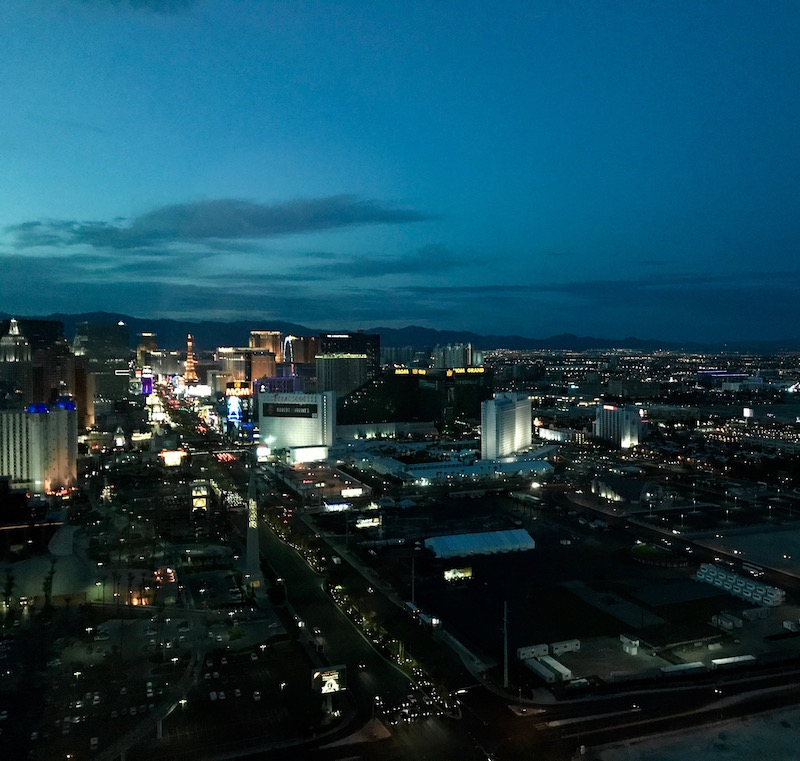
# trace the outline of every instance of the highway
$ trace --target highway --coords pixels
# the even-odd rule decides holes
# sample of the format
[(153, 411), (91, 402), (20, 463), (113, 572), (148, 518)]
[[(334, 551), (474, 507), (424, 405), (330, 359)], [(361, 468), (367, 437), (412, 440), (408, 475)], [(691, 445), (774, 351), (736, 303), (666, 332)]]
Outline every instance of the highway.
[[(704, 723), (724, 721), (757, 711), (795, 704), (800, 696), (800, 674), (786, 669), (734, 679), (727, 673), (703, 684), (657, 685), (648, 690), (627, 691), (624, 686), (581, 700), (557, 703), (541, 711), (530, 705), (525, 710), (511, 698), (502, 698), (477, 684), (459, 697), (461, 720), (439, 717), (391, 727), (391, 738), (381, 742), (304, 749), (304, 757), (326, 759), (449, 759), (531, 759), (567, 759), (583, 744), (593, 746)], [(295, 550), (285, 544), (266, 525), (260, 525), (259, 536), (262, 558), (286, 585), (288, 603), (306, 625), (296, 634), (311, 646), (320, 645), (323, 663), (348, 666), (349, 692), (357, 707), (357, 716), (346, 731), (355, 731), (376, 714), (376, 695), (386, 703), (397, 702), (414, 691), (408, 678), (378, 653), (324, 591), (323, 578)], [(297, 758), (297, 748), (252, 756), (275, 758)], [(239, 466), (228, 471), (237, 483), (249, 475)], [(317, 637), (312, 633), (315, 627), (322, 631)]]

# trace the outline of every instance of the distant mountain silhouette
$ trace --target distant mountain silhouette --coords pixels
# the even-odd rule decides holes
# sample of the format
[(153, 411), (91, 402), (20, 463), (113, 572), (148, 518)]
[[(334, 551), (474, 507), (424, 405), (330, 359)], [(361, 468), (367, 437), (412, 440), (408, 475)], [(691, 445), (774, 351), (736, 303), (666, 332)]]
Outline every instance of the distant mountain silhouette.
[[(716, 352), (714, 351), (769, 353), (800, 350), (800, 340), (762, 341), (749, 341), (722, 343), (676, 342), (630, 337), (619, 339), (608, 339), (564, 333), (546, 338), (530, 338), (517, 335), (483, 335), (466, 331), (439, 330), (417, 326), (401, 328), (373, 327), (364, 332), (381, 334), (381, 346), (410, 346), (420, 349), (455, 343), (471, 343), (475, 349), (483, 350), (503, 348), (513, 350), (562, 350), (579, 351), (621, 349), (644, 351), (655, 351)], [(197, 349), (212, 349), (218, 346), (247, 346), (250, 330), (278, 330), (285, 334), (309, 336), (332, 330), (348, 330), (347, 326), (337, 325), (325, 328), (311, 328), (290, 322), (254, 319), (230, 322), (214, 321), (196, 321), (140, 318), (120, 313), (91, 312), (77, 314), (25, 315), (0, 313), (0, 318), (19, 317), (58, 320), (64, 323), (64, 335), (71, 340), (80, 322), (115, 323), (121, 320), (129, 326), (131, 347), (136, 347), (141, 332), (156, 332), (159, 348), (180, 349), (186, 347), (186, 335), (192, 332)]]

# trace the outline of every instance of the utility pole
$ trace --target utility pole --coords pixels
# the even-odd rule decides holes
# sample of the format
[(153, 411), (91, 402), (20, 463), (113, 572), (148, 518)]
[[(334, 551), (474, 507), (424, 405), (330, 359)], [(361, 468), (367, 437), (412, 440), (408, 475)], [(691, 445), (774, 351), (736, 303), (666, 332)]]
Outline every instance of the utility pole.
[(411, 603), (415, 605), (415, 551), (412, 547), (411, 564)]
[(508, 688), (509, 684), (508, 665), (508, 638), (507, 601), (504, 601), (504, 608), (503, 620), (504, 630), (504, 688)]

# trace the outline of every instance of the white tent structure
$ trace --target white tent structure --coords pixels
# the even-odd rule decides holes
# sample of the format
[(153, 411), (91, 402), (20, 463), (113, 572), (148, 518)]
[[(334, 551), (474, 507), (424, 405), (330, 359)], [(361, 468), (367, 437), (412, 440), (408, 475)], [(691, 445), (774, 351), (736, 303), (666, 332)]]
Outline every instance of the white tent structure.
[(465, 557), (469, 556), (523, 551), (535, 549), (535, 542), (525, 529), (514, 529), (499, 531), (448, 535), (432, 537), (425, 540), (424, 545), (440, 558)]

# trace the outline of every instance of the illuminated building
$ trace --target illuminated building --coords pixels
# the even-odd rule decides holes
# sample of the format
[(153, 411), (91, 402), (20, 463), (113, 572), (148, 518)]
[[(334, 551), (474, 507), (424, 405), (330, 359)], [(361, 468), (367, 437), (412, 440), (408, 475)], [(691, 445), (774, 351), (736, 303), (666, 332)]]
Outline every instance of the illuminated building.
[(13, 319), (0, 322), (0, 385), (16, 388), (21, 400), (26, 403), (39, 401), (44, 402), (57, 397), (74, 393), (75, 381), (75, 359), (63, 334), (63, 322), (54, 320)]
[(629, 407), (607, 404), (597, 406), (593, 428), (594, 437), (607, 441), (617, 448), (625, 449), (636, 446), (646, 437), (647, 429), (647, 422), (645, 418), (645, 410), (638, 407)]
[(33, 401), (45, 402), (55, 398), (76, 393), (76, 359), (68, 344), (63, 339), (53, 346), (32, 349)]
[[(319, 341), (317, 337), (313, 336), (307, 336), (305, 337), (293, 337), (290, 343), (293, 357), (292, 362), (295, 364), (313, 364), (319, 351)], [(285, 357), (283, 361), (287, 361)]]
[(245, 354), (245, 380), (251, 383), (261, 377), (273, 377), (276, 373), (277, 356), (275, 352), (269, 349), (263, 349), (249, 348)]
[(318, 391), (334, 391), (338, 398), (343, 398), (367, 382), (367, 367), (368, 359), (366, 354), (317, 354), (316, 361), (317, 387)]
[(20, 331), (18, 322), (13, 317), (10, 321), (8, 334), (0, 338), (0, 388), (4, 387), (7, 392), (20, 395), (22, 401), (27, 403), (33, 400), (32, 368), (30, 344)]
[(320, 334), (319, 354), (364, 354), (367, 358), (367, 380), (372, 380), (378, 377), (380, 366), (380, 334), (369, 334), (359, 331), (355, 333), (326, 333)]
[(93, 426), (95, 422), (94, 401), (94, 378), (88, 369), (88, 363), (85, 357), (75, 359), (74, 393), (78, 414), (78, 425), (81, 430)]
[(323, 446), (328, 447), (333, 444), (336, 420), (336, 403), (334, 391), (313, 394), (293, 393), (258, 393), (260, 441), (274, 449), (278, 449), (313, 446)]
[(94, 376), (94, 394), (98, 397), (115, 400), (124, 398), (127, 394), (130, 377), (128, 339), (128, 327), (121, 321), (114, 324), (100, 324), (84, 322), (78, 325), (73, 345), (73, 350), (76, 357), (86, 357), (89, 372)]
[(151, 355), (158, 350), (156, 334), (149, 332), (144, 332), (139, 335), (139, 340), (136, 351), (136, 367), (141, 368), (151, 365)]
[(185, 364), (184, 380), (188, 384), (199, 382), (196, 369), (196, 362), (193, 347), (193, 338), (192, 334), (187, 334), (187, 356)]
[(481, 459), (490, 460), (509, 456), (529, 448), (532, 441), (532, 408), (530, 398), (526, 395), (510, 393), (496, 393), (494, 397), (481, 403)]
[(305, 392), (305, 379), (295, 375), (285, 375), (287, 376), (269, 377), (263, 377), (258, 379), (256, 387), (259, 394), (267, 393), (286, 392)]
[(295, 365), (309, 365), (314, 363), (316, 357), (319, 352), (319, 341), (317, 337), (300, 337), (292, 335), (286, 335), (283, 340), (281, 359), (282, 363), (291, 367)]
[(230, 381), (246, 381), (246, 363), (244, 349), (238, 349), (234, 347), (218, 347), (215, 353), (215, 357), (219, 364), (218, 376), (227, 376)]
[(274, 352), (268, 349), (252, 348), (218, 347), (216, 351), (216, 358), (219, 363), (218, 375), (221, 377), (226, 376), (227, 381), (238, 381), (250, 383), (262, 377), (272, 377), (276, 375), (276, 358)]
[(418, 351), (414, 346), (406, 346), (402, 347), (381, 347), (381, 363), (384, 365), (392, 365), (408, 367), (419, 366), (427, 367), (429, 363), (427, 360), (421, 363), (416, 362)]
[(77, 417), (76, 406), (72, 400), (62, 400), (53, 405), (41, 404), (31, 404), (24, 410), (0, 411), (0, 476), (9, 476), (13, 485), (29, 489), (35, 493), (44, 493), (64, 487), (74, 486), (77, 478)]
[(282, 339), (280, 331), (272, 330), (255, 330), (250, 332), (249, 345), (249, 349), (264, 349), (272, 353), (275, 357), (275, 361), (279, 363), (283, 361), (282, 354)]
[(468, 343), (466, 344), (449, 344), (445, 346), (435, 346), (432, 352), (433, 367), (438, 368), (442, 368), (465, 367), (473, 365), (473, 356), (472, 345)]
[(150, 365), (153, 371), (154, 376), (163, 378), (171, 376), (177, 376), (181, 374), (185, 366), (181, 360), (180, 351), (170, 351), (161, 349), (153, 351), (149, 353)]

